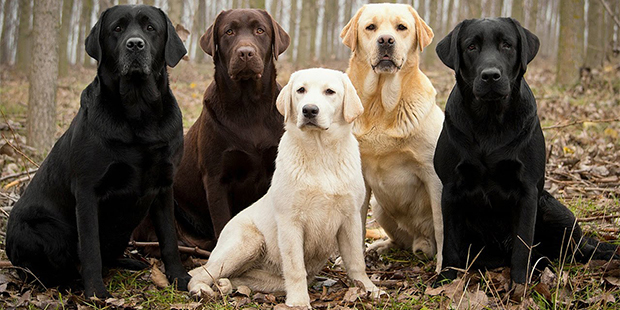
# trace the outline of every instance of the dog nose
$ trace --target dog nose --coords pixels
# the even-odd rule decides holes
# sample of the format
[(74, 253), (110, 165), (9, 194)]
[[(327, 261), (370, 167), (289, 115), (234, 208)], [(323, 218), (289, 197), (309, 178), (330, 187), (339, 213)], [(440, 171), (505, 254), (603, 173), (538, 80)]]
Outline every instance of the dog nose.
[(309, 118), (313, 118), (317, 116), (319, 112), (319, 107), (313, 104), (308, 104), (303, 106), (302, 111), (304, 117)]
[(239, 47), (237, 50), (238, 58), (239, 56), (241, 60), (246, 61), (251, 60), (249, 59), (253, 58), (256, 53), (255, 49), (253, 47), (247, 46), (242, 46), (244, 47)]
[(389, 35), (382, 35), (378, 38), (377, 43), (381, 46), (393, 46), (395, 42), (395, 40), (393, 36)]
[(485, 82), (494, 82), (498, 81), (501, 77), (501, 73), (499, 69), (497, 68), (486, 68), (488, 69), (484, 69), (481, 73), (481, 79)]
[(136, 50), (143, 50), (145, 46), (145, 42), (141, 38), (133, 37), (134, 38), (129, 38), (126, 43), (126, 47), (131, 51)]

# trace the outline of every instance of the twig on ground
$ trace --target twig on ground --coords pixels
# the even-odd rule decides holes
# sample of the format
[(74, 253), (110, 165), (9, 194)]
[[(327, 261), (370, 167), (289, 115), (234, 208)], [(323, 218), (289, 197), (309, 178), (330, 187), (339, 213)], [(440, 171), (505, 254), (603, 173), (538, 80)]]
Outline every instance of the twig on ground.
[(5, 191), (6, 190), (10, 188), (20, 184), (21, 183), (26, 181), (31, 180), (31, 176), (28, 174), (27, 175), (23, 177), (11, 182), (4, 186)]
[(575, 121), (565, 124), (559, 124), (548, 126), (542, 128), (543, 130), (554, 129), (563, 128), (572, 126), (585, 123), (607, 123), (616, 122), (620, 121), (620, 118), (616, 118), (614, 119), (591, 120), (583, 120)]
[(605, 215), (589, 217), (582, 218), (578, 218), (577, 221), (580, 222), (589, 222), (593, 221), (609, 219), (620, 218), (620, 214), (617, 214), (613, 215)]
[(4, 136), (4, 134), (0, 135), (2, 136), (6, 143), (18, 153), (22, 156), (32, 164), (38, 168), (39, 166), (40, 165), (35, 162), (19, 148), (12, 144), (9, 139)]
[(5, 268), (14, 267), (10, 261), (0, 260), (0, 268)]
[(37, 172), (39, 170), (37, 169), (31, 169), (29, 170), (20, 172), (8, 175), (0, 178), (0, 182), (7, 180), (27, 174), (29, 175)]
[[(179, 252), (187, 254), (190, 254), (200, 256), (206, 258), (210, 257), (211, 252), (197, 247), (178, 246)], [(128, 246), (139, 247), (159, 247), (159, 242), (146, 242), (130, 241)]]

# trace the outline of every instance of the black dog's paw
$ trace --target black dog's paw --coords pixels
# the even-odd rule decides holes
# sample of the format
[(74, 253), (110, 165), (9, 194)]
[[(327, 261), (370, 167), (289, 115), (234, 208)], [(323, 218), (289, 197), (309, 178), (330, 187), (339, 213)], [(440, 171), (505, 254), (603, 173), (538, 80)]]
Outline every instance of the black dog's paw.
[(188, 290), (188, 284), (191, 279), (191, 276), (187, 273), (181, 274), (183, 275), (177, 276), (169, 277), (170, 284), (171, 283), (176, 286), (177, 290), (186, 291)]
[(457, 274), (456, 270), (450, 269), (442, 271), (439, 275), (438, 274), (435, 280), (431, 285), (434, 288), (450, 283), (455, 279)]
[(85, 290), (85, 297), (88, 298), (95, 297), (102, 300), (113, 297), (102, 284), (100, 285), (96, 285), (95, 287), (87, 288)]

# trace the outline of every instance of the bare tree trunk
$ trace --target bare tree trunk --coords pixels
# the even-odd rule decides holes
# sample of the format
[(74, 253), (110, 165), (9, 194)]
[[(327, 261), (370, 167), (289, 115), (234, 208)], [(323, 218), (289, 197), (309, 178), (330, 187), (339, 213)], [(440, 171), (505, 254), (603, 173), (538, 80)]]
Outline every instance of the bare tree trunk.
[(324, 3), (324, 13), (322, 25), (321, 50), (320, 55), (323, 62), (330, 60), (332, 56), (333, 38), (334, 31), (333, 30), (333, 22), (337, 17), (337, 2), (332, 0), (325, 0)]
[[(528, 20), (528, 27), (530, 31), (535, 32), (537, 31), (538, 16), (539, 10), (539, 0), (531, 0), (529, 11), (530, 12)], [(599, 1), (597, 0), (590, 0), (593, 1)]]
[(31, 0), (19, 0), (19, 20), (16, 63), (18, 70), (25, 72), (29, 72), (29, 64), (31, 60), (32, 42), (32, 30), (30, 20), (32, 15)]
[(6, 0), (4, 6), (3, 11), (4, 17), (2, 33), (2, 37), (0, 40), (0, 64), (10, 64), (12, 59), (13, 51), (13, 45), (12, 41), (15, 34), (15, 27), (16, 23), (13, 15), (16, 9), (18, 4), (18, 0)]
[(311, 60), (310, 41), (312, 36), (311, 34), (314, 27), (312, 26), (313, 14), (316, 10), (314, 8), (315, 0), (302, 0), (302, 7), (300, 23), (299, 39), (297, 51), (297, 57), (295, 63), (297, 67), (307, 67)]
[[(469, 12), (469, 17), (472, 18), (480, 18), (482, 15), (482, 7), (481, 0), (469, 0), (467, 1)], [(512, 0), (515, 1), (519, 1), (517, 0)]]
[(57, 79), (58, 73), (58, 45), (60, 12), (59, 8), (61, 4), (59, 0), (38, 1), (34, 8), (34, 50), (46, 52), (33, 53), (30, 81), (27, 130), (28, 144), (45, 153), (50, 149), (54, 142), (56, 128), (55, 124)]
[[(430, 65), (434, 64), (437, 58), (435, 52), (435, 48), (437, 40), (435, 38), (428, 47), (427, 47), (422, 56), (423, 56), (424, 64), (426, 65)], [(439, 16), (440, 14), (438, 6), (437, 1), (430, 1), (430, 7), (429, 18), (425, 21), (430, 25), (434, 25), (439, 23)]]
[(524, 23), (524, 9), (523, 0), (512, 0), (511, 17), (515, 19), (521, 23)]
[(296, 42), (296, 33), (297, 11), (297, 0), (292, 0), (291, 2), (290, 0), (291, 6), (291, 8), (289, 14), (289, 27), (288, 32), (290, 39), (290, 44), (288, 50), (288, 52), (290, 56), (290, 61), (293, 62), (295, 61), (294, 58), (296, 47), (295, 40)]
[(452, 0), (449, 0), (446, 20), (444, 28), (445, 29), (448, 31), (449, 31), (455, 26), (453, 22), (453, 18), (454, 2), (456, 1)]
[(498, 1), (493, 1), (494, 9), (494, 13), (495, 17), (499, 17), (502, 16), (502, 12), (504, 1), (505, 0), (496, 0)]
[(68, 41), (69, 35), (71, 28), (71, 12), (74, 4), (74, 0), (64, 0), (63, 2), (62, 17), (60, 33), (59, 44), (59, 76), (65, 76), (68, 72), (69, 65), (68, 50)]
[(579, 81), (580, 73), (580, 67), (583, 63), (584, 29), (584, 0), (560, 0), (560, 27), (557, 63), (557, 72), (556, 83), (569, 86), (575, 84)]
[(265, 0), (250, 0), (250, 8), (265, 9)]
[[(192, 33), (196, 34), (196, 38), (199, 39), (203, 33), (207, 28), (206, 21), (206, 0), (198, 0), (198, 8), (194, 15), (194, 20)], [(206, 54), (199, 47), (198, 41), (195, 41), (198, 43), (194, 45), (197, 50), (196, 52), (194, 62), (204, 62)]]
[(317, 59), (316, 53), (316, 41), (318, 29), (318, 10), (319, 12), (318, 3), (316, 0), (310, 0), (310, 21), (309, 34), (310, 40), (309, 38), (308, 60), (314, 63)]
[(169, 10), (168, 15), (173, 25), (182, 24), (181, 18), (182, 16), (183, 11), (184, 1), (174, 0), (170, 1), (169, 2)]
[(592, 68), (601, 66), (603, 63), (605, 53), (604, 24), (603, 14), (605, 13), (602, 5), (599, 0), (590, 0), (588, 3), (588, 37), (586, 49), (585, 66)]

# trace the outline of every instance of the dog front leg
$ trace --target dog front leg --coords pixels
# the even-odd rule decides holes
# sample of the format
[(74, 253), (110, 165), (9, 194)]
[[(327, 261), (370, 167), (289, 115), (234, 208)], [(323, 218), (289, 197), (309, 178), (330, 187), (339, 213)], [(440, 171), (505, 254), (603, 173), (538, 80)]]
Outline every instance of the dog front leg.
[(174, 222), (174, 214), (173, 210), (174, 206), (172, 188), (170, 187), (162, 190), (155, 199), (152, 204), (150, 210), (150, 215), (153, 221), (160, 246), (160, 250), (165, 267), (168, 279), (172, 282), (176, 281), (178, 290), (187, 290), (187, 285), (191, 277), (188, 274), (183, 267), (178, 249), (177, 238)]
[(353, 217), (347, 217), (344, 224), (340, 228), (337, 234), (337, 239), (340, 253), (344, 262), (347, 273), (353, 281), (359, 281), (363, 284), (366, 291), (371, 293), (373, 298), (377, 298), (381, 295), (386, 293), (377, 288), (370, 280), (365, 271), (365, 264), (363, 250), (359, 245), (359, 232), (361, 231), (360, 223)]
[(462, 207), (458, 205), (458, 201), (448, 199), (449, 195), (450, 185), (443, 187), (441, 202), (443, 225), (443, 241), (444, 243), (442, 253), (443, 258), (440, 268), (440, 272), (433, 284), (434, 287), (444, 284), (444, 280), (453, 280), (457, 277), (457, 272), (454, 268), (463, 268), (463, 262), (465, 259), (460, 257), (463, 243), (460, 221), (464, 220), (459, 213)]
[(360, 212), (361, 220), (362, 244), (362, 250), (364, 250), (364, 246), (366, 235), (366, 224), (368, 213), (372, 191), (370, 187), (366, 181), (365, 182), (365, 190), (366, 188), (365, 196)]
[(98, 200), (95, 194), (89, 191), (83, 190), (78, 190), (76, 197), (76, 216), (78, 235), (78, 252), (81, 265), (81, 275), (83, 280), (86, 298), (94, 296), (101, 298), (107, 298), (112, 296), (105, 287), (102, 276), (102, 263), (99, 233), (99, 221), (98, 217), (99, 209)]
[(302, 223), (294, 223), (292, 219), (287, 217), (276, 215), (278, 234), (278, 244), (282, 261), (282, 270), (285, 284), (286, 296), (286, 305), (311, 308), (307, 282), (307, 273), (304, 258), (304, 249), (303, 244), (304, 240)]
[(214, 180), (214, 176), (209, 177), (205, 176), (203, 182), (206, 191), (208, 207), (212, 222), (215, 236), (216, 239), (218, 239), (224, 227), (232, 218), (231, 208), (228, 199), (228, 192), (225, 186), (220, 185), (219, 180)]
[(437, 251), (436, 266), (436, 273), (441, 272), (441, 268), (443, 263), (444, 227), (441, 205), (442, 185), (441, 181), (435, 173), (433, 167), (430, 167), (431, 171), (426, 183), (426, 189), (429, 193), (431, 204), (431, 208), (433, 220), (433, 225), (435, 238)]
[(537, 191), (535, 188), (532, 192), (528, 193), (520, 199), (514, 211), (513, 215), (515, 220), (513, 236), (514, 236), (511, 260), (511, 279), (516, 283), (523, 284), (527, 283), (534, 236), (537, 211)]

